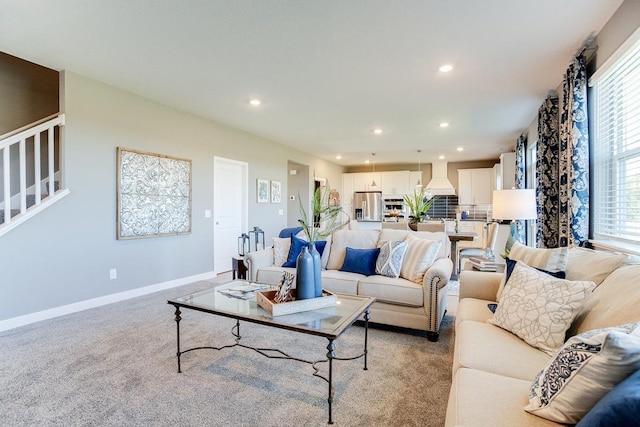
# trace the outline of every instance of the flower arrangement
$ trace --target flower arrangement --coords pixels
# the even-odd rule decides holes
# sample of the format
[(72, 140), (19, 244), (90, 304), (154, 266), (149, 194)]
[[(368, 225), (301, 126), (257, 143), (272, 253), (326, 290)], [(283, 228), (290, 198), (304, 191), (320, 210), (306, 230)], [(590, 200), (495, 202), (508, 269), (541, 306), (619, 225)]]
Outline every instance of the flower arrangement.
[(403, 196), (404, 200), (410, 212), (409, 220), (409, 224), (415, 224), (419, 222), (422, 222), (428, 218), (427, 212), (430, 209), (437, 197), (432, 195), (430, 192), (425, 192), (424, 189), (414, 190), (412, 194)]

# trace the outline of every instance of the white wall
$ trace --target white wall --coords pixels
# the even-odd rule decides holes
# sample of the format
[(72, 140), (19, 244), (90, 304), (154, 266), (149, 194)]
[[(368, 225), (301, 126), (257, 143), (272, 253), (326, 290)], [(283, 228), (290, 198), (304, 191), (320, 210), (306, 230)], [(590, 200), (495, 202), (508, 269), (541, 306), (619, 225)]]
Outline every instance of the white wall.
[[(81, 301), (213, 271), (213, 219), (204, 217), (204, 209), (213, 209), (213, 156), (219, 156), (249, 162), (249, 227), (260, 226), (264, 231), (267, 244), (286, 225), (287, 211), (286, 198), (279, 204), (256, 204), (256, 177), (283, 182), (283, 195), (287, 194), (287, 160), (307, 165), (319, 175), (338, 183), (343, 169), (336, 165), (265, 139), (171, 108), (67, 71), (63, 77), (63, 99), (66, 118), (64, 148), (65, 182), (71, 194), (31, 220), (0, 238), (1, 257), (0, 262), (0, 320), (11, 318)], [(192, 159), (193, 182), (192, 189), (193, 202), (192, 235), (116, 241), (116, 150), (118, 146)], [(109, 268), (118, 268), (118, 280), (109, 280)], [(278, 209), (284, 209), (284, 215), (278, 215)]]

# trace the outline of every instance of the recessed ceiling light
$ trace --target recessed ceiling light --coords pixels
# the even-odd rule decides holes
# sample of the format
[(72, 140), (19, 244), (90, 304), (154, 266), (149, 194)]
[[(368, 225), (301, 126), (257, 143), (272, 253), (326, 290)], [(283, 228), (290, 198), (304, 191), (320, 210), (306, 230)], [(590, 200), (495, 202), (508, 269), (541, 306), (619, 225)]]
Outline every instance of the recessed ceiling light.
[(377, 128), (373, 130), (373, 133), (377, 135), (379, 135), (383, 133), (383, 130), (379, 128)]
[(445, 158), (445, 156), (443, 155), (441, 155), (437, 158), (440, 160), (446, 159)]
[(257, 106), (261, 105), (261, 100), (259, 99), (252, 99), (248, 102), (253, 106)]
[(447, 122), (442, 122), (438, 125), (442, 128), (447, 128), (449, 125), (449, 123)]
[(336, 155), (335, 159), (336, 158), (338, 160), (342, 159), (342, 156), (340, 155)]
[(464, 148), (463, 147), (459, 147), (458, 146), (457, 151), (460, 152), (464, 151)]
[(454, 66), (451, 64), (443, 64), (443, 65), (439, 67), (439, 71), (443, 73), (447, 73), (453, 70)]
[(370, 160), (364, 160), (366, 161), (363, 163), (368, 164), (370, 163)]

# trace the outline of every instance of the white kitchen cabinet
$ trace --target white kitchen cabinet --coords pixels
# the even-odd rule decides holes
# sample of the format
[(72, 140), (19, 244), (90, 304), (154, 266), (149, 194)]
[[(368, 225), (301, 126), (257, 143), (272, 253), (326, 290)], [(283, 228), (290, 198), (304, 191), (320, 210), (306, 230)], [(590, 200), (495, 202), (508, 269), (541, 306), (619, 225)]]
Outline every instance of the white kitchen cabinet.
[[(381, 184), (382, 180), (380, 171), (375, 173), (354, 173), (353, 186), (353, 191), (381, 191)], [(372, 188), (372, 183), (375, 181), (377, 188)]]
[(398, 195), (400, 196), (408, 193), (410, 186), (410, 176), (409, 171), (390, 171), (386, 172), (381, 172), (381, 190), (383, 195)]
[(502, 185), (501, 170), (499, 162), (498, 164), (494, 165), (493, 169), (492, 170), (492, 189), (495, 190), (500, 190), (502, 189)]
[(479, 168), (477, 169), (458, 169), (458, 191), (459, 197), (458, 201), (459, 205), (467, 205), (492, 204), (492, 191), (493, 187), (492, 180), (493, 171), (492, 168)]
[(515, 188), (516, 184), (515, 179), (515, 173), (516, 153), (512, 152), (507, 153), (502, 153), (500, 156), (500, 170), (501, 180), (502, 184), (501, 189), (510, 189)]

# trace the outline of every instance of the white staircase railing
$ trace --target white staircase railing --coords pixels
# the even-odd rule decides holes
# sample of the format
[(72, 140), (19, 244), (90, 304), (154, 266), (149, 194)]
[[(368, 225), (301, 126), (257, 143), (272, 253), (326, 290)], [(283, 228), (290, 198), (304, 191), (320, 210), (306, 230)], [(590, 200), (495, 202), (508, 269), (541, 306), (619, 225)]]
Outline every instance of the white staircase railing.
[[(55, 145), (56, 129), (58, 133), (58, 158), (61, 152), (61, 136), (60, 127), (64, 125), (64, 114), (55, 114), (4, 135), (0, 136), (0, 178), (2, 182), (0, 190), (0, 236), (4, 234), (37, 213), (68, 194), (70, 190), (62, 189), (60, 169), (57, 173), (54, 168), (57, 159), (61, 169), (62, 162), (60, 158), (56, 159), (56, 149)], [(27, 188), (28, 180), (34, 183)], [(44, 174), (42, 168), (45, 164)], [(59, 188), (55, 189), (58, 182)]]

